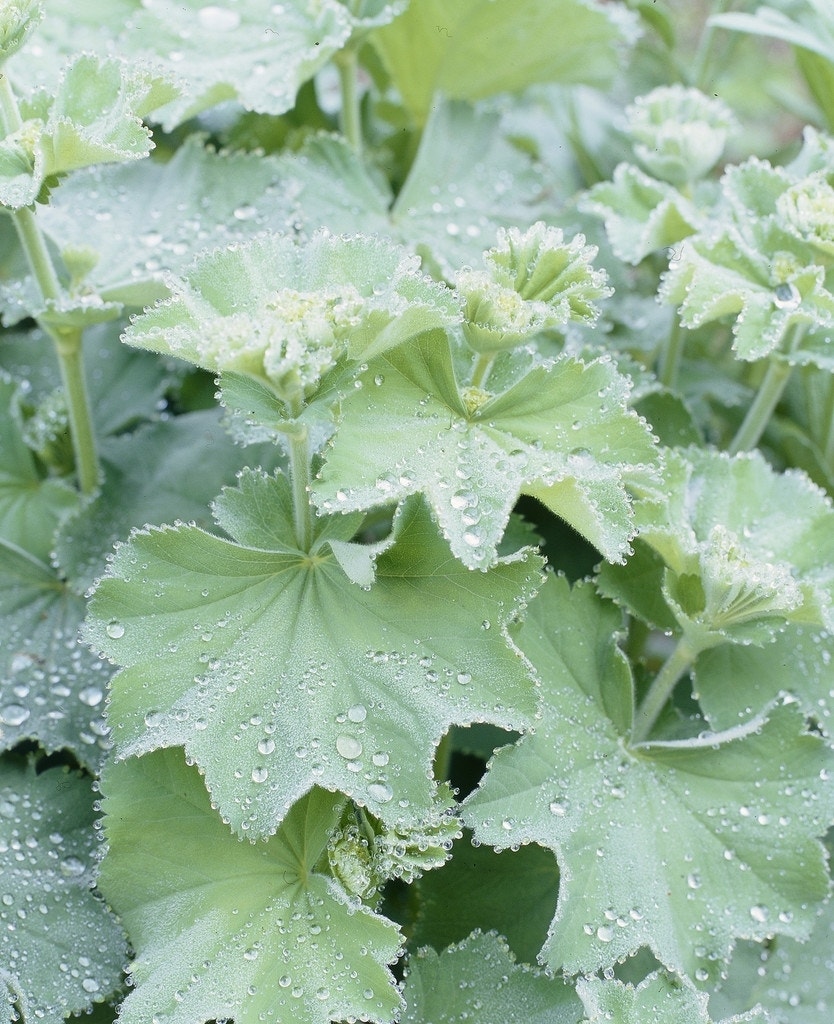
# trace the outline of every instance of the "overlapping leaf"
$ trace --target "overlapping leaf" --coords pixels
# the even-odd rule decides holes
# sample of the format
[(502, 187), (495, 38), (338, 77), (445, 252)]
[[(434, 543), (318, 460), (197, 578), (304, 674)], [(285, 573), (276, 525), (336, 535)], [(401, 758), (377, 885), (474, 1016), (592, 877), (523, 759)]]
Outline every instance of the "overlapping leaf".
[(418, 122), (424, 123), (437, 93), (471, 102), (504, 92), (519, 92), (536, 82), (584, 83), (596, 85), (607, 83), (618, 64), (618, 49), (635, 38), (636, 23), (620, 3), (610, 9), (586, 0), (518, 0), (511, 7), (482, 0), (426, 0), (411, 4), (401, 17), (370, 36), (407, 107)]
[(437, 741), (451, 724), (486, 720), (510, 729), (524, 725), (536, 703), (525, 665), (505, 633), (505, 621), (536, 586), (538, 560), (527, 550), (474, 577), (452, 557), (420, 502), (412, 503), (399, 518), (397, 543), (377, 559), (375, 585), (364, 591), (347, 578), (333, 549), (352, 538), (357, 516), (320, 520), (309, 555), (296, 547), (287, 481), (248, 472), (237, 490), (226, 491), (216, 505), (217, 520), (236, 543), (186, 526), (137, 533), (120, 549), (92, 601), (87, 639), (123, 669), (113, 681), (109, 718), (122, 755), (181, 744), (202, 769), (216, 805), (236, 829), (255, 835), (272, 834), (293, 802), (317, 784), (347, 793), (387, 823), (418, 822), (432, 806), (431, 758)]
[(633, 684), (628, 663), (614, 644), (621, 619), (616, 609), (598, 599), (589, 583), (571, 589), (564, 580), (552, 577), (530, 609), (517, 638), (541, 677), (545, 709), (536, 733), (497, 753), (480, 788), (463, 803), (463, 817), (478, 839), (500, 848), (534, 841), (554, 851), (562, 871), (557, 909), (541, 958), (550, 966), (580, 973), (606, 968), (645, 945), (670, 969), (705, 982), (721, 973), (737, 936), (760, 939), (775, 933), (806, 938), (813, 925), (816, 907), (830, 889), (824, 853), (816, 838), (826, 830), (834, 814), (833, 755), (818, 736), (805, 732), (803, 717), (794, 704), (776, 705), (746, 726), (690, 740), (629, 745), (633, 711)]
[(308, 232), (323, 226), (335, 232), (353, 232), (360, 223), (363, 231), (390, 236), (415, 251), (448, 278), (463, 267), (480, 261), (482, 250), (493, 243), (497, 228), (531, 224), (550, 208), (547, 179), (529, 158), (504, 139), (498, 113), (475, 110), (467, 104), (437, 101), (421, 136), (419, 150), (406, 180), (394, 200), (386, 183), (380, 181), (342, 138), (319, 134), (308, 141), (299, 153), (280, 157), (280, 164), (298, 204), (296, 218)]
[(168, 353), (213, 370), (238, 372), (268, 385), (286, 405), (287, 416), (298, 415), (294, 405), (314, 395), (323, 379), (343, 355), (358, 361), (395, 346), (420, 333), (459, 320), (456, 295), (447, 288), (420, 273), (417, 258), (389, 242), (371, 236), (338, 237), (321, 230), (302, 246), (288, 236), (267, 235), (210, 253), (200, 259), (185, 280), (168, 279), (172, 297), (134, 321), (124, 336), (128, 344)]
[(604, 219), (606, 231), (614, 253), (624, 261), (635, 265), (651, 253), (664, 248), (671, 248), (670, 258), (679, 258), (683, 248), (677, 244), (696, 231), (703, 219), (695, 205), (670, 184), (655, 180), (633, 165), (622, 163), (615, 168), (612, 181), (595, 184), (581, 201), (582, 208)]
[(45, 91), (36, 93), (22, 104), (23, 126), (0, 141), (0, 203), (11, 208), (27, 207), (35, 201), (47, 177), (94, 164), (133, 160), (147, 155), (152, 147), (151, 134), (141, 121), (141, 117), (172, 98), (177, 91), (155, 71), (129, 68), (117, 60), (81, 55), (66, 70), (54, 94)]
[(481, 1024), (504, 1024), (508, 1021), (526, 1021), (532, 1024), (578, 1024), (582, 1011), (573, 989), (561, 981), (517, 963), (505, 942), (497, 934), (475, 931), (466, 939), (439, 954), (428, 948), (421, 949), (410, 960), (403, 993), (406, 1005), (401, 1024), (461, 1024), (475, 1019)]
[[(587, 1024), (602, 1024), (613, 1020), (620, 1024), (642, 1024), (650, 1020), (655, 1024), (711, 1024), (712, 1019), (707, 1009), (707, 996), (696, 989), (688, 979), (676, 977), (655, 971), (637, 986), (595, 978), (581, 978), (576, 986), (587, 1015)], [(723, 1024), (741, 1024), (745, 1022), (770, 1024), (770, 1019), (764, 1010), (759, 1007), (728, 1019)]]
[[(52, 1024), (62, 1024), (67, 1013), (88, 1010), (94, 1002), (110, 996), (120, 984), (126, 953), (124, 936), (115, 918), (91, 892), (97, 844), (93, 824), (93, 796), (90, 781), (56, 767), (37, 775), (33, 765), (24, 766), (9, 760), (0, 762), (0, 955), (5, 970), (0, 971), (0, 991), (10, 985), (10, 1000), (23, 1005), (29, 1018)], [(5, 1018), (14, 1021), (20, 1018), (13, 1014)]]
[(372, 362), (361, 379), (363, 387), (343, 400), (339, 426), (313, 494), (324, 511), (366, 509), (421, 491), (426, 496), (456, 556), (471, 568), (490, 565), (519, 492), (532, 495), (563, 518), (611, 559), (622, 559), (634, 530), (624, 478), (637, 464), (650, 463), (655, 456), (648, 428), (627, 406), (628, 382), (604, 358), (588, 364), (568, 357), (544, 364), (521, 360), (507, 379), (496, 373), (496, 393), (458, 386), (447, 335), (435, 331)]
[(745, 942), (736, 949), (727, 980), (711, 998), (711, 1002), (721, 1008), (721, 1012), (731, 1013), (741, 1007), (759, 1003), (764, 1007), (772, 1024), (829, 1024), (834, 1007), (834, 901), (829, 901), (805, 944), (781, 937), (763, 946)]
[(134, 985), (118, 1016), (124, 1024), (192, 1024), (196, 1021), (233, 1018), (237, 1024), (251, 1024), (268, 1019), (280, 1024), (321, 1024), (348, 1017), (378, 1022), (389, 1022), (402, 1001), (387, 965), (397, 958), (400, 941), (395, 925), (348, 900), (344, 892), (317, 865), (343, 809), (344, 798), (316, 789), (293, 807), (278, 833), (264, 844), (242, 844), (216, 816), (197, 769), (184, 765), (181, 751), (161, 751), (109, 767), (103, 779), (105, 827), (110, 846), (101, 871), (101, 888), (125, 925), (137, 957), (131, 969)]
[[(219, 153), (205, 146), (202, 136), (190, 136), (167, 163), (144, 161), (111, 167), (96, 167), (71, 173), (55, 192), (49, 205), (38, 211), (39, 224), (60, 252), (78, 293), (98, 295), (104, 302), (141, 307), (167, 295), (165, 272), (179, 272), (193, 260), (195, 251), (250, 236), (266, 229), (285, 230), (292, 219), (291, 187), (278, 188), (279, 164), (271, 158), (240, 153)], [(25, 316), (40, 315), (45, 307), (36, 289), (21, 292), (20, 285), (6, 293), (6, 323)], [(91, 194), (96, 196), (96, 210), (80, 216), (88, 207)]]
[(666, 452), (658, 496), (641, 501), (637, 513), (641, 541), (659, 555), (638, 579), (606, 565), (601, 572), (604, 590), (643, 614), (646, 583), (661, 591), (696, 652), (723, 642), (760, 642), (770, 638), (790, 620), (830, 628), (834, 603), (834, 508), (829, 498), (799, 471), (777, 474), (758, 453), (732, 457), (706, 449)]

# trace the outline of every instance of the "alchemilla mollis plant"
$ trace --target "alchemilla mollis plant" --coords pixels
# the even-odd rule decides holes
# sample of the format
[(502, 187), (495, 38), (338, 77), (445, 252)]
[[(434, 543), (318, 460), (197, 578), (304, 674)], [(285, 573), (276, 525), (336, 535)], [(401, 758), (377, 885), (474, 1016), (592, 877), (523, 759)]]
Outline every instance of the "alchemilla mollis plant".
[(0, 0), (0, 898), (0, 1024), (257, 1024), (527, 1024), (831, 1023), (834, 1012), (834, 925), (830, 857), (834, 796), (834, 12), (822, 0), (693, 3), (671, 0)]

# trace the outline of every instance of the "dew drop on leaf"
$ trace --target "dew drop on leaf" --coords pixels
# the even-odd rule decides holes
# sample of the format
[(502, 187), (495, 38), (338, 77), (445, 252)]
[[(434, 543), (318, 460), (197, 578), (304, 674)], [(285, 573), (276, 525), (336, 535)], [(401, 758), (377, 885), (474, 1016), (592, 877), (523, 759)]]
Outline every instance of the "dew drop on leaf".
[(350, 760), (357, 758), (361, 755), (363, 747), (360, 741), (356, 738), (347, 734), (340, 734), (336, 740), (336, 748), (338, 753), (343, 757)]
[(12, 703), (5, 706), (0, 710), (0, 722), (10, 726), (20, 726), (30, 717), (30, 713), (29, 709), (19, 704)]
[(200, 9), (198, 13), (198, 20), (201, 27), (206, 30), (214, 32), (225, 32), (235, 30), (240, 24), (240, 16), (237, 12), (215, 5), (210, 5)]
[(119, 639), (123, 637), (125, 632), (124, 626), (120, 623), (112, 620), (106, 627), (106, 634), (112, 639)]
[(268, 770), (264, 767), (258, 766), (253, 769), (251, 773), (252, 781), (258, 784), (263, 783), (268, 778)]

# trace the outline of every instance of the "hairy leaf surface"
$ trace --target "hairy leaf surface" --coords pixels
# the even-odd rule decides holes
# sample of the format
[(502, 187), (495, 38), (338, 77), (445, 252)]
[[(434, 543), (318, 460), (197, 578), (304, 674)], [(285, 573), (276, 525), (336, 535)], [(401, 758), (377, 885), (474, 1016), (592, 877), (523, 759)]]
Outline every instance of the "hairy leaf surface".
[(560, 980), (549, 977), (523, 964), (518, 964), (503, 939), (495, 933), (475, 931), (466, 939), (439, 954), (428, 948), (421, 949), (410, 960), (403, 994), (406, 1002), (401, 1024), (463, 1024), (474, 1019), (481, 1024), (504, 1024), (508, 1021), (523, 1020), (532, 1024), (578, 1024), (582, 1011), (573, 989)]
[(686, 741), (630, 745), (633, 689), (630, 667), (616, 646), (619, 612), (596, 597), (589, 583), (571, 589), (563, 579), (552, 577), (532, 606), (517, 639), (541, 676), (545, 708), (541, 724), (514, 747), (498, 751), (480, 788), (463, 803), (463, 818), (480, 840), (501, 848), (534, 841), (555, 851), (561, 870), (559, 902), (541, 957), (549, 966), (575, 973), (612, 967), (618, 959), (647, 945), (665, 966), (703, 981), (714, 978), (728, 959), (735, 937), (762, 938), (776, 933), (806, 937), (814, 924), (815, 904), (825, 897), (830, 886), (823, 850), (815, 837), (825, 832), (834, 810), (834, 788), (830, 781), (834, 758), (819, 737), (804, 732), (804, 719), (795, 706), (774, 706), (747, 726)]
[[(93, 794), (89, 780), (55, 767), (36, 775), (34, 766), (0, 759), (0, 957), (6, 971), (0, 971), (0, 981), (12, 986), (11, 996), (23, 1006), (31, 1019), (60, 1024), (68, 1013), (86, 1011), (94, 1002), (110, 996), (119, 985), (126, 954), (123, 932), (113, 916), (92, 893), (97, 842), (93, 828)], [(16, 1021), (19, 1017), (12, 1015), (5, 1019)]]
[(239, 830), (258, 836), (273, 833), (293, 802), (317, 784), (347, 793), (387, 823), (416, 822), (432, 807), (431, 761), (435, 745), (450, 725), (486, 720), (510, 729), (523, 727), (536, 707), (525, 664), (506, 634), (506, 620), (537, 586), (539, 561), (529, 550), (499, 562), (488, 574), (472, 574), (454, 558), (419, 502), (412, 503), (399, 517), (396, 544), (378, 558), (374, 586), (365, 591), (347, 578), (329, 542), (350, 540), (358, 524), (354, 516), (319, 520), (310, 554), (298, 550), (291, 525), (291, 497), (285, 480), (247, 472), (236, 490), (225, 491), (216, 504), (217, 520), (236, 543), (187, 526), (136, 533), (120, 550), (92, 600), (88, 641), (123, 668), (114, 681), (109, 715), (121, 755), (181, 744), (199, 764), (221, 813)]
[(316, 867), (343, 809), (344, 799), (316, 788), (293, 807), (277, 834), (264, 844), (241, 843), (215, 813), (197, 769), (184, 765), (181, 751), (159, 751), (109, 767), (103, 779), (105, 827), (110, 849), (102, 865), (101, 887), (124, 923), (137, 956), (131, 968), (134, 985), (118, 1016), (124, 1024), (191, 1024), (212, 1019), (233, 1018), (237, 1024), (252, 1024), (267, 1019), (283, 1024), (320, 1024), (350, 1016), (378, 1022), (389, 1021), (402, 1002), (387, 965), (396, 958), (400, 942), (397, 927), (363, 907), (351, 904), (342, 889)]
[(461, 386), (456, 376), (447, 336), (435, 331), (371, 363), (361, 379), (363, 387), (343, 399), (342, 416), (314, 494), (321, 508), (327, 511), (365, 509), (423, 492), (456, 556), (472, 568), (490, 565), (519, 493), (533, 495), (613, 559), (622, 559), (634, 530), (624, 477), (632, 469), (655, 458), (648, 427), (626, 407), (628, 383), (603, 359), (588, 364), (566, 357), (547, 363), (525, 365), (493, 392)]

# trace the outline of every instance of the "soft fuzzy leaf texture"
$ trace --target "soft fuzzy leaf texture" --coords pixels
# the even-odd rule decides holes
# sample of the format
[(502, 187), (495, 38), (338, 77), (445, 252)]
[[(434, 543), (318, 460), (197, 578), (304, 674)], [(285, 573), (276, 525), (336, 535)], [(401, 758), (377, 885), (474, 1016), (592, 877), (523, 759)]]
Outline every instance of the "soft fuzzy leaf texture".
[[(686, 980), (661, 972), (657, 972), (650, 975), (637, 986), (592, 977), (581, 979), (577, 987), (587, 1013), (587, 1024), (602, 1024), (613, 1020), (620, 1024), (643, 1024), (649, 1020), (654, 1024), (711, 1024), (712, 1019), (707, 1009), (707, 997)], [(764, 1010), (758, 1007), (750, 1011), (727, 1019), (723, 1024), (740, 1024), (744, 1022), (769, 1024), (770, 1019)]]
[(68, 1013), (85, 1011), (94, 1003), (110, 996), (119, 987), (126, 950), (122, 930), (111, 913), (92, 893), (97, 843), (93, 829), (93, 797), (90, 780), (57, 767), (37, 774), (33, 765), (5, 759), (0, 760), (0, 921), (0, 954), (4, 968), (0, 980), (11, 986), (11, 994), (28, 1019), (60, 1024)]
[(349, 1016), (377, 1022), (389, 1021), (402, 1002), (387, 965), (397, 957), (400, 942), (397, 927), (363, 907), (350, 903), (344, 891), (316, 866), (345, 803), (341, 797), (315, 789), (295, 805), (274, 837), (256, 846), (240, 842), (217, 817), (196, 768), (185, 766), (181, 751), (159, 751), (109, 767), (103, 781), (105, 826), (110, 848), (102, 866), (101, 887), (129, 930), (137, 956), (130, 969), (134, 985), (118, 1018), (125, 1024), (182, 1024), (233, 1017), (237, 1024), (251, 1024), (268, 1019), (280, 1024), (322, 1024)]
[(363, 387), (343, 399), (341, 419), (315, 490), (315, 501), (326, 511), (366, 509), (422, 491), (456, 554), (469, 567), (486, 567), (494, 561), (497, 547), (519, 492), (534, 496), (598, 547), (608, 559), (622, 559), (633, 534), (630, 500), (623, 481), (629, 472), (655, 459), (651, 436), (645, 424), (626, 406), (629, 384), (605, 358), (586, 364), (570, 357), (543, 363), (524, 357), (509, 365), (506, 377), (495, 371), (489, 390), (466, 386), (456, 373), (447, 335), (435, 331), (370, 363), (361, 379)]
[[(347, 793), (389, 824), (418, 821), (432, 806), (431, 758), (437, 742), (450, 725), (486, 720), (506, 728), (523, 728), (536, 708), (526, 664), (506, 634), (506, 619), (535, 591), (539, 561), (529, 550), (500, 562), (489, 573), (473, 577), (450, 553), (419, 501), (412, 502), (397, 521), (397, 543), (377, 559), (375, 585), (364, 591), (344, 574), (330, 541), (349, 541), (358, 523), (352, 516), (320, 520), (309, 554), (298, 549), (291, 526), (291, 499), (285, 479), (247, 472), (236, 490), (226, 490), (216, 504), (217, 520), (235, 542), (187, 526), (140, 532), (118, 550), (92, 601), (87, 640), (123, 668), (113, 683), (109, 717), (121, 755), (181, 744), (202, 769), (216, 805), (236, 829), (254, 835), (272, 835), (294, 802), (317, 784)], [(468, 632), (473, 619), (484, 625), (473, 643)], [(194, 605), (200, 605), (199, 630), (195, 630)]]
[(581, 1009), (575, 993), (564, 982), (517, 963), (505, 943), (497, 934), (475, 931), (468, 938), (438, 954), (429, 948), (423, 948), (410, 960), (403, 993), (406, 1005), (401, 1024), (460, 1024), (475, 1019), (484, 1024), (503, 1024), (510, 1020), (522, 1020), (537, 1024), (579, 1024)]
[(137, 319), (124, 337), (130, 344), (172, 354), (209, 369), (241, 373), (268, 384), (286, 405), (288, 416), (299, 413), (301, 400), (315, 393), (323, 377), (344, 354), (358, 362), (433, 328), (455, 322), (459, 317), (454, 293), (420, 273), (417, 259), (400, 248), (376, 238), (359, 235), (349, 239), (320, 232), (302, 246), (287, 236), (270, 235), (215, 251), (201, 259), (185, 280), (168, 279), (172, 297)]
[(634, 697), (631, 671), (616, 642), (620, 616), (614, 607), (596, 597), (592, 587), (550, 577), (516, 638), (540, 675), (545, 710), (535, 733), (498, 752), (478, 790), (463, 803), (463, 817), (478, 839), (501, 849), (534, 841), (554, 851), (561, 869), (559, 902), (541, 957), (550, 967), (574, 973), (611, 966), (646, 945), (666, 967), (704, 982), (722, 973), (736, 937), (761, 938), (777, 933), (804, 939), (814, 926), (815, 906), (830, 890), (824, 851), (815, 837), (823, 834), (834, 810), (834, 794), (830, 781), (834, 758), (820, 738), (805, 731), (803, 718), (794, 705), (774, 706), (747, 727), (676, 742), (630, 744)]
[[(665, 452), (660, 490), (644, 499), (636, 510), (641, 542), (659, 555), (652, 587), (660, 590), (692, 647), (697, 651), (726, 642), (761, 642), (771, 638), (789, 621), (830, 628), (834, 601), (834, 507), (830, 498), (798, 471), (777, 474), (757, 452), (732, 457), (704, 449)], [(640, 613), (645, 579), (623, 574), (616, 566), (602, 569), (603, 589)]]

